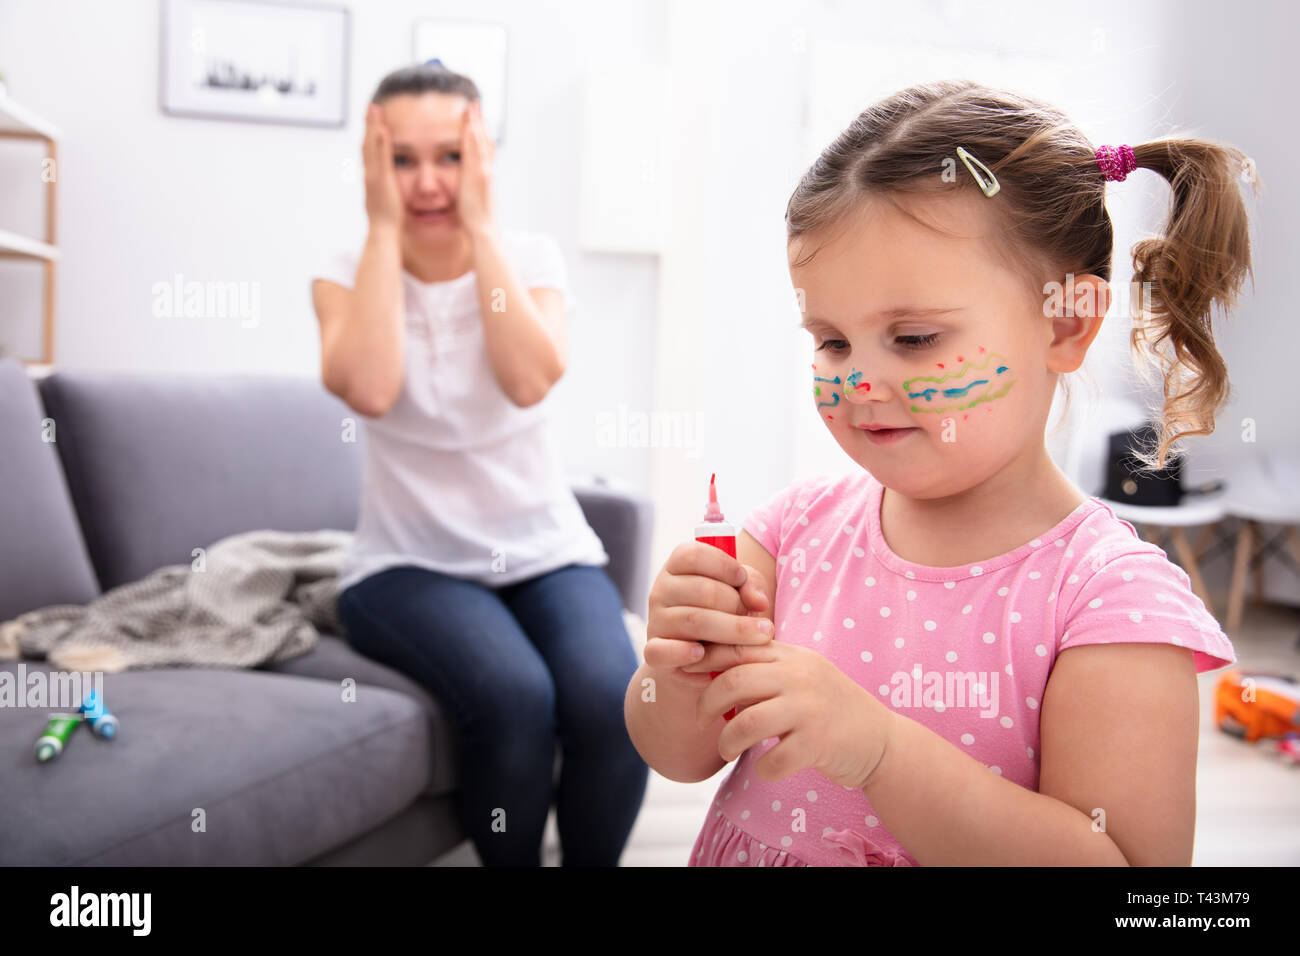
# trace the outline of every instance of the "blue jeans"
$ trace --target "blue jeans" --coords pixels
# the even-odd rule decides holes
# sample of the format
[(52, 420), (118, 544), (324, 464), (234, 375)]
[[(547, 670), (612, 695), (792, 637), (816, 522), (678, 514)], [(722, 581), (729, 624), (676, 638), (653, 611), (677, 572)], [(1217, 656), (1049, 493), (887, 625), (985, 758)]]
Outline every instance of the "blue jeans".
[[(638, 663), (623, 621), (621, 595), (602, 566), (572, 565), (497, 589), (416, 566), (394, 567), (369, 576), (340, 593), (338, 609), (350, 643), (360, 653), (400, 671), (427, 687), (443, 706), (460, 734), (460, 816), (484, 865), (538, 866), (548, 811), (554, 797), (564, 865), (616, 866), (643, 800), (649, 770), (629, 739), (624, 717), (624, 696)], [(560, 780), (555, 794), (554, 767), (558, 739), (562, 754)]]

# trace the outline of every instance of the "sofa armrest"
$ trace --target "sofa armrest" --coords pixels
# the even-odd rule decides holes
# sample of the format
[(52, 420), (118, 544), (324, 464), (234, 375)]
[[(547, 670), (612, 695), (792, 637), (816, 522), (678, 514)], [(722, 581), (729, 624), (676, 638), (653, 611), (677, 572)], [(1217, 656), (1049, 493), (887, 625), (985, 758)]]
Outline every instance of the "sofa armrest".
[(590, 526), (600, 539), (610, 559), (607, 571), (620, 592), (626, 609), (645, 619), (650, 585), (650, 556), (653, 522), (653, 505), (649, 498), (627, 488), (616, 488), (604, 479), (597, 477), (574, 485), (572, 489)]

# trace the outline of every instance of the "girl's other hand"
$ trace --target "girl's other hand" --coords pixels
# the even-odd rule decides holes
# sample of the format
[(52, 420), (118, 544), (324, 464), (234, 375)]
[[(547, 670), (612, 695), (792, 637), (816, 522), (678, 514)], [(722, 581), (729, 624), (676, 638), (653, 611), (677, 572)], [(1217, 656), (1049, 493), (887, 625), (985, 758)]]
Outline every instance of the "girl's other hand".
[(719, 757), (729, 762), (763, 740), (779, 737), (781, 741), (756, 760), (754, 771), (763, 779), (774, 783), (805, 769), (814, 769), (836, 784), (857, 789), (864, 787), (883, 757), (897, 715), (816, 650), (775, 640), (761, 647), (734, 647), (742, 662), (728, 669), (701, 694), (697, 707), (697, 725), (707, 727), (731, 707), (739, 710), (738, 716), (727, 724), (718, 738)]
[(391, 136), (383, 120), (381, 107), (369, 103), (366, 115), (366, 125), (362, 148), (365, 175), (366, 209), (371, 226), (380, 226), (400, 228), (403, 220), (403, 201), (395, 174)]

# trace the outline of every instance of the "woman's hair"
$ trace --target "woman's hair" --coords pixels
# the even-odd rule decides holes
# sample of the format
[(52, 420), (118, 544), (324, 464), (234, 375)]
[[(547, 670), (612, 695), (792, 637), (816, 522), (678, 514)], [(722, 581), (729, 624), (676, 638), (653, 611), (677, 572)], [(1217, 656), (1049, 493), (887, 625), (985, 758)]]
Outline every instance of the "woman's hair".
[(432, 60), (425, 63), (404, 67), (387, 74), (379, 84), (371, 100), (375, 104), (380, 104), (394, 96), (408, 94), (417, 95), (430, 92), (461, 95), (471, 102), (481, 99), (476, 85), (470, 78), (450, 70), (437, 60)]
[[(827, 147), (800, 180), (787, 203), (787, 239), (844, 225), (866, 196), (887, 200), (915, 218), (899, 201), (902, 196), (980, 189), (956, 156), (962, 146), (994, 173), (1001, 187), (985, 207), (994, 218), (990, 233), (994, 253), (1041, 295), (1067, 275), (1096, 275), (1109, 282), (1114, 239), (1112, 223), (1104, 203), (1106, 181), (1096, 159), (1096, 149), (1062, 113), (1041, 101), (967, 81), (943, 81), (909, 87), (867, 108)], [(1212, 433), (1215, 414), (1229, 394), (1227, 367), (1213, 340), (1210, 314), (1215, 303), (1225, 312), (1232, 308), (1251, 266), (1248, 213), (1236, 180), (1248, 169), (1254, 186), (1253, 162), (1233, 146), (1192, 138), (1167, 137), (1132, 146), (1137, 166), (1161, 173), (1173, 188), (1172, 213), (1163, 237), (1145, 239), (1133, 245), (1134, 287), (1143, 290), (1147, 309), (1135, 312), (1130, 346), (1161, 371), (1165, 390), (1152, 448), (1137, 453), (1144, 467), (1156, 471), (1185, 449), (1170, 446), (1184, 436)], [(795, 265), (802, 265), (816, 254), (815, 247)]]

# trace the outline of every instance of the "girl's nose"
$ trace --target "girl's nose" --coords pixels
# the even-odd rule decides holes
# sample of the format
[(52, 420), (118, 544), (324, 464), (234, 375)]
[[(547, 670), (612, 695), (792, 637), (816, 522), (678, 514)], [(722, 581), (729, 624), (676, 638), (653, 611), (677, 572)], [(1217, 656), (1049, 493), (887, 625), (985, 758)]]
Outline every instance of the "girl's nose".
[(872, 395), (872, 383), (862, 372), (854, 368), (844, 381), (842, 388), (845, 398), (852, 402), (859, 404), (865, 404), (879, 397), (879, 393)]
[(887, 400), (887, 390), (880, 384), (875, 389), (865, 374), (854, 367), (847, 375), (841, 370), (814, 364), (814, 393), (818, 400), (818, 407), (835, 407), (843, 398), (858, 405)]

